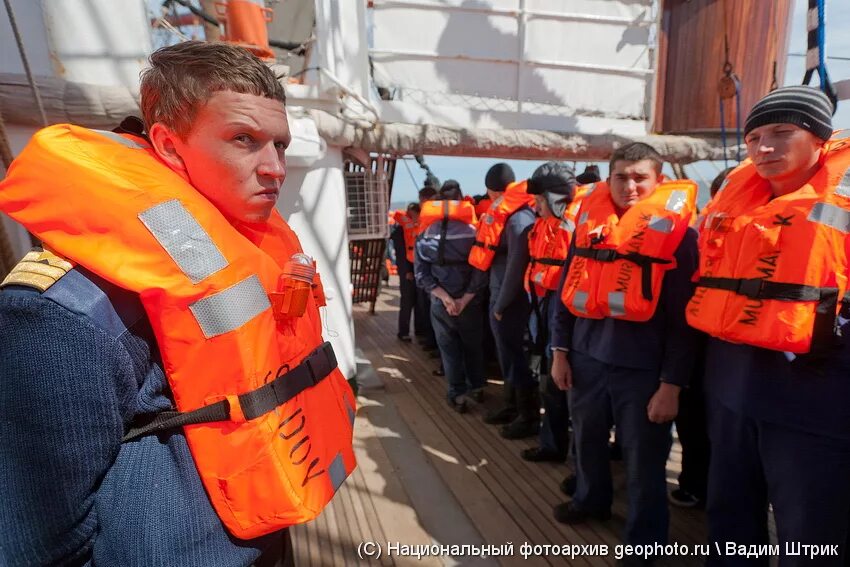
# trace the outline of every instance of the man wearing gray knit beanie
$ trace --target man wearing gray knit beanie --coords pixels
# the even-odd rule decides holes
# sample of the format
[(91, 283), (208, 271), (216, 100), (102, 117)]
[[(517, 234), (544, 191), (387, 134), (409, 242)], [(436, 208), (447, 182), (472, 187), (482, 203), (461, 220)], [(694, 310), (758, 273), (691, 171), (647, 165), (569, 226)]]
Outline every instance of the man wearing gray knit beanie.
[(749, 158), (733, 171), (706, 210), (700, 238), (700, 265), (696, 291), (687, 308), (688, 323), (710, 335), (706, 353), (705, 384), (711, 453), (707, 508), (712, 555), (707, 565), (769, 564), (767, 554), (757, 559), (735, 556), (738, 549), (768, 549), (768, 506), (773, 506), (781, 567), (812, 564), (812, 557), (799, 551), (804, 544), (830, 551), (816, 560), (817, 565), (841, 567), (850, 556), (846, 540), (850, 515), (850, 355), (850, 306), (847, 283), (850, 231), (850, 145), (832, 140), (832, 104), (823, 93), (811, 87), (793, 86), (772, 91), (755, 105), (746, 120), (745, 137)]

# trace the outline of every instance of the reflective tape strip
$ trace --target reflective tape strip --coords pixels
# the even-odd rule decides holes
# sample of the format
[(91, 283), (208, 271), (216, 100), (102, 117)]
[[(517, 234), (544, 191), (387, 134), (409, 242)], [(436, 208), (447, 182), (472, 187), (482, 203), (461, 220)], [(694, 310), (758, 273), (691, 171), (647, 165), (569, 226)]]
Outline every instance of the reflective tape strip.
[(344, 399), (345, 404), (351, 425), (354, 426), (354, 423), (356, 415), (355, 411), (350, 404), (347, 399)]
[(187, 277), (196, 284), (227, 266), (227, 262), (212, 239), (183, 205), (176, 199), (161, 203), (139, 214), (140, 219)]
[(665, 208), (666, 210), (679, 214), (687, 201), (687, 195), (685, 191), (680, 190), (672, 191), (666, 203)]
[(829, 203), (818, 202), (814, 205), (807, 220), (831, 227), (845, 234), (850, 233), (850, 211)]
[(327, 470), (335, 493), (338, 490), (347, 477), (343, 457), (341, 453), (338, 453)]
[(649, 221), (648, 228), (659, 232), (666, 233), (670, 233), (673, 231), (674, 223), (672, 219), (665, 217), (660, 217), (653, 215)]
[(845, 173), (838, 185), (838, 186), (835, 192), (837, 194), (844, 197), (850, 197), (850, 168)]
[(190, 305), (190, 309), (207, 339), (236, 330), (258, 315), (271, 307), (268, 297), (257, 276), (253, 275), (231, 287), (209, 296), (205, 297)]
[(571, 219), (567, 219), (562, 222), (562, 229), (568, 231), (568, 232), (572, 232), (574, 231), (576, 227), (575, 222)]
[(580, 217), (579, 222), (579, 224), (583, 224), (587, 221), (589, 214), (588, 212), (583, 212)]
[(596, 183), (592, 183), (587, 189), (584, 195), (585, 197), (589, 195), (595, 191), (597, 187)]
[(625, 292), (610, 292), (608, 295), (608, 302), (609, 312), (611, 316), (622, 316), (626, 315), (625, 300)]
[(140, 144), (130, 139), (124, 137), (114, 132), (105, 130), (95, 130), (92, 131), (104, 136), (131, 149), (147, 149), (148, 146)]
[(587, 292), (575, 291), (573, 299), (573, 307), (578, 311), (585, 313), (587, 312), (586, 309), (587, 302), (589, 297)]

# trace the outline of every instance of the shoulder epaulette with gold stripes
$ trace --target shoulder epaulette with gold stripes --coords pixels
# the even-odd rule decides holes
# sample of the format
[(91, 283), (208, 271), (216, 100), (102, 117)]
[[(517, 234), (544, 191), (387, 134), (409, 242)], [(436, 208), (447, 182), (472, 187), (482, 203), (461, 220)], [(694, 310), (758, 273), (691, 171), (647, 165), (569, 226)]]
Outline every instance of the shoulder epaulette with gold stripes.
[(18, 285), (31, 287), (43, 292), (49, 288), (73, 268), (73, 264), (52, 252), (37, 247), (28, 252), (25, 256), (12, 270), (0, 284), (0, 288), (11, 285)]

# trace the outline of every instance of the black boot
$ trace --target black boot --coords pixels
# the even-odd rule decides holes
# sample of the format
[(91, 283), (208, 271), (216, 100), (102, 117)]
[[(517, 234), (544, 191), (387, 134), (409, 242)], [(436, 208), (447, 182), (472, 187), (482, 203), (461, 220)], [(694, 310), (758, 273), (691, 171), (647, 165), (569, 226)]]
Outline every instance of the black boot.
[(520, 439), (533, 436), (537, 436), (540, 423), (540, 406), (538, 393), (538, 389), (535, 385), (534, 387), (516, 388), (516, 394), (518, 413), (516, 419), (501, 428), (500, 434), (503, 438), (510, 439)]
[(505, 380), (503, 390), (503, 397), (504, 405), (488, 413), (483, 419), (484, 423), (495, 425), (501, 425), (511, 423), (518, 415), (516, 393), (512, 385)]

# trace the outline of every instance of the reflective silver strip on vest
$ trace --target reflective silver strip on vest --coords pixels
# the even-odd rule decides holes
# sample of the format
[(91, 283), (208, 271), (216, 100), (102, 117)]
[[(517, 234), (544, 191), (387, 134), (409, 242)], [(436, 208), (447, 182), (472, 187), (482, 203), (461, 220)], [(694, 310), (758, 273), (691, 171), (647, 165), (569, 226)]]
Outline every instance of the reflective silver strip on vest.
[(344, 399), (344, 401), (347, 411), (351, 426), (352, 426), (353, 428), (356, 415), (355, 411), (350, 404), (347, 399)]
[(572, 232), (575, 230), (576, 226), (574, 221), (570, 219), (567, 219), (562, 222), (562, 227), (561, 225), (562, 230), (564, 230), (568, 232)]
[(595, 191), (597, 187), (596, 183), (592, 183), (594, 184), (589, 185), (584, 195), (584, 197), (588, 196), (589, 195)]
[(145, 149), (149, 146), (143, 145), (138, 143), (133, 140), (128, 139), (114, 132), (105, 130), (100, 130), (94, 129), (92, 131), (104, 136), (131, 149)]
[(664, 209), (679, 214), (687, 201), (687, 195), (685, 191), (681, 190), (676, 190), (671, 192)]
[(328, 473), (335, 493), (346, 479), (346, 472), (343, 457), (341, 453), (338, 453), (328, 468)]
[(609, 312), (611, 316), (622, 316), (626, 315), (625, 300), (625, 292), (609, 292), (608, 297), (608, 302)]
[(649, 221), (648, 228), (659, 232), (666, 233), (671, 233), (674, 227), (674, 223), (672, 219), (665, 217), (660, 217), (653, 215)]
[(161, 203), (139, 214), (140, 219), (187, 277), (196, 284), (227, 266), (227, 262), (211, 238), (184, 206), (176, 199)]
[(850, 211), (829, 203), (818, 202), (814, 205), (807, 220), (831, 227), (845, 234), (850, 233)]
[(845, 173), (838, 185), (835, 193), (841, 196), (850, 198), (850, 168)]
[(579, 220), (579, 224), (583, 224), (587, 221), (589, 214), (589, 213), (585, 211), (585, 212), (582, 213)]
[(587, 302), (589, 297), (587, 292), (579, 291), (575, 291), (573, 299), (573, 307), (578, 311), (585, 313), (587, 312), (586, 309)]
[(190, 305), (190, 309), (207, 339), (236, 330), (258, 315), (271, 307), (268, 297), (257, 276), (253, 275), (231, 287), (209, 296), (205, 297)]

